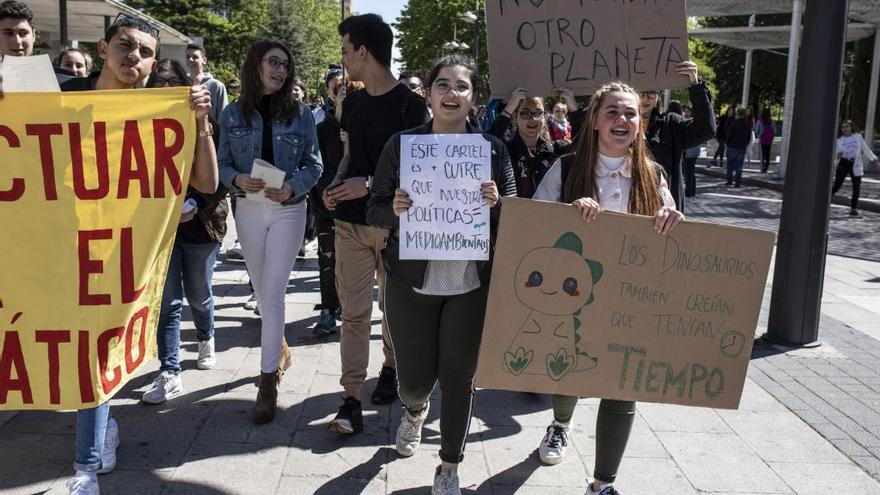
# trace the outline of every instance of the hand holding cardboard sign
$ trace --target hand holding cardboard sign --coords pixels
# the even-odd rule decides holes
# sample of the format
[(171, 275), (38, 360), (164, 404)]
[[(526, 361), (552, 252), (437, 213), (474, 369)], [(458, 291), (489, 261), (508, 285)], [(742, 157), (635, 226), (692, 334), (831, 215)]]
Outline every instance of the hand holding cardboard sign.
[(663, 206), (655, 216), (655, 221), (654, 225), (656, 232), (666, 236), (680, 221), (684, 219), (684, 215), (673, 207), (669, 206)]
[(595, 219), (601, 210), (601, 206), (592, 198), (581, 198), (576, 200), (572, 203), (581, 213), (584, 221), (589, 222)]
[(395, 195), (393, 200), (392, 205), (395, 215), (399, 216), (406, 212), (412, 205), (412, 201), (410, 198), (408, 193), (399, 188), (395, 190)]
[(699, 82), (698, 75), (698, 69), (696, 64), (690, 60), (689, 60), (678, 63), (675, 70), (677, 74), (685, 76), (689, 78), (691, 85), (697, 84)]
[(499, 201), (500, 197), (496, 183), (493, 181), (488, 181), (481, 184), (482, 198), (485, 202), (490, 208), (494, 207)]

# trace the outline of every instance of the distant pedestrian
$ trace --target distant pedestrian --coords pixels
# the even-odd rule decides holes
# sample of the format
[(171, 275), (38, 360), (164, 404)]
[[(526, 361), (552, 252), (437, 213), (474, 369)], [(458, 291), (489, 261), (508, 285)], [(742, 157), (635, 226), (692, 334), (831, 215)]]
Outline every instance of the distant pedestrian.
[(553, 110), (547, 119), (547, 125), (550, 137), (554, 141), (565, 141), (570, 143), (572, 140), (572, 127), (568, 117), (569, 110), (566, 102), (558, 102), (553, 106)]
[(195, 84), (204, 84), (208, 89), (211, 95), (212, 103), (211, 113), (210, 115), (213, 121), (219, 123), (221, 114), (226, 107), (228, 103), (227, 89), (223, 83), (213, 77), (214, 76), (204, 70), (208, 61), (207, 52), (202, 44), (192, 43), (187, 45), (185, 53), (186, 55), (186, 65), (190, 77)]
[(735, 111), (735, 119), (727, 125), (726, 135), (725, 139), (726, 145), (726, 152), (728, 161), (726, 177), (728, 186), (732, 185), (736, 188), (741, 187), (741, 180), (743, 165), (748, 149), (753, 140), (753, 132), (746, 118), (745, 108), (737, 108)]
[(851, 176), (852, 189), (850, 217), (859, 217), (858, 204), (860, 192), (861, 179), (864, 174), (864, 163), (866, 157), (868, 162), (876, 162), (877, 158), (862, 136), (858, 133), (854, 123), (849, 119), (844, 119), (840, 124), (836, 148), (838, 161), (832, 191), (832, 197), (841, 188), (847, 175)]
[(756, 134), (759, 140), (761, 148), (761, 158), (762, 162), (761, 173), (767, 173), (770, 165), (770, 157), (771, 149), (775, 135), (774, 122), (769, 108), (765, 108), (762, 112), (760, 117), (756, 125)]
[[(695, 167), (701, 152), (701, 144), (693, 147), (686, 149), (684, 153), (684, 162), (683, 169), (685, 184), (685, 198), (693, 200), (696, 196), (696, 182)], [(693, 114), (692, 106), (688, 105), (682, 105), (683, 118), (687, 119), (691, 119)]]
[(725, 141), (728, 125), (732, 123), (735, 117), (734, 113), (735, 109), (734, 105), (730, 105), (717, 121), (717, 126), (715, 136), (718, 145), (709, 166), (719, 164), (723, 169), (726, 150), (726, 145)]
[(76, 77), (85, 77), (91, 72), (93, 61), (91, 55), (87, 52), (78, 48), (67, 48), (58, 55), (53, 62), (55, 68), (64, 70)]

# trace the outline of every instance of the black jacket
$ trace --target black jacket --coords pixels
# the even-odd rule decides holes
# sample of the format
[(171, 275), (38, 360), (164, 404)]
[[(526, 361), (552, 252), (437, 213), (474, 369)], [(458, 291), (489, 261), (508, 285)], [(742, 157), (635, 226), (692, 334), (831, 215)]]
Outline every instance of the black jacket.
[(729, 123), (726, 130), (725, 141), (728, 148), (743, 150), (747, 149), (750, 141), (753, 136), (751, 127), (745, 118), (741, 117), (736, 119)]
[(505, 134), (511, 123), (510, 117), (499, 113), (488, 132), (503, 141), (507, 148), (512, 163), (518, 196), (526, 198), (531, 198), (546, 173), (559, 157), (572, 151), (571, 143), (564, 141), (551, 141), (539, 137), (535, 152), (530, 154), (527, 146), (517, 132), (509, 139), (505, 141)]
[[(382, 252), (383, 262), (387, 276), (404, 281), (413, 287), (421, 289), (424, 284), (424, 277), (428, 264), (428, 260), (399, 260), (399, 217), (393, 212), (392, 203), (400, 178), (400, 141), (402, 135), (423, 134), (431, 134), (432, 120), (424, 125), (396, 134), (387, 142), (379, 159), (371, 187), (366, 213), (367, 223), (375, 227), (389, 229), (389, 234)], [(492, 178), (496, 183), (500, 196), (516, 196), (516, 191), (513, 171), (507, 150), (503, 142), (490, 134), (482, 132), (468, 123), (468, 133), (479, 133), (491, 143), (491, 154)], [(502, 200), (490, 210), (490, 261), (477, 261), (481, 284), (487, 287), (491, 271), (491, 265), (495, 246), (497, 229)]]
[(679, 211), (683, 211), (683, 175), (681, 163), (682, 154), (687, 149), (697, 146), (713, 137), (715, 132), (715, 120), (707, 87), (703, 82), (688, 87), (690, 100), (693, 107), (693, 119), (687, 119), (675, 113), (663, 113), (656, 109), (652, 114), (646, 133), (647, 143), (655, 161), (663, 167), (669, 181), (669, 187)]

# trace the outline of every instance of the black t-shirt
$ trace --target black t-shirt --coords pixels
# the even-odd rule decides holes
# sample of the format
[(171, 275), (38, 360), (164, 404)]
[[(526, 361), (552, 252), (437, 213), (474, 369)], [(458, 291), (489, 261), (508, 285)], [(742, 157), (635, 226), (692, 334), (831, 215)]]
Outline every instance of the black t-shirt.
[[(350, 159), (347, 177), (365, 177), (374, 175), (379, 158), (386, 143), (394, 134), (426, 123), (429, 119), (425, 99), (402, 84), (399, 84), (383, 95), (372, 96), (364, 89), (356, 91), (347, 96), (343, 103), (342, 128), (348, 132)], [(335, 218), (348, 222), (366, 225), (366, 207), (368, 196), (355, 200), (347, 201), (338, 205), (335, 211)]]

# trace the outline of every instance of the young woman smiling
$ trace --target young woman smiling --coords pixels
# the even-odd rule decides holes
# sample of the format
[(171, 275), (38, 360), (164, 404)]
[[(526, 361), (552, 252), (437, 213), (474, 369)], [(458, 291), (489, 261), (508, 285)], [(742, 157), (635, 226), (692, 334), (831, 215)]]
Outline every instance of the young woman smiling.
[[(482, 133), (468, 122), (468, 113), (474, 101), (475, 70), (469, 59), (454, 55), (440, 59), (431, 72), (427, 84), (427, 97), (433, 112), (433, 120), (421, 126), (395, 135), (385, 146), (377, 167), (367, 211), (369, 224), (390, 230), (383, 258), (386, 270), (385, 293), (385, 313), (396, 358), (400, 397), (406, 407), (396, 438), (396, 450), (403, 456), (412, 456), (420, 444), (422, 427), (428, 415), (429, 398), (438, 380), (441, 390), (440, 420), (442, 465), (436, 469), (432, 493), (436, 495), (460, 495), (457, 467), (462, 460), (472, 411), (473, 383), (491, 272), (491, 261), (420, 261), (399, 259), (398, 218), (412, 206), (408, 193), (399, 182), (401, 134), (459, 134)], [(481, 134), (491, 145), (492, 180), (482, 183), (482, 199), (490, 208), (490, 227), (493, 247), (500, 211), (501, 196), (514, 196), (516, 192), (511, 164), (504, 144), (492, 135)]]
[[(570, 203), (580, 211), (585, 221), (592, 221), (603, 210), (654, 216), (654, 229), (659, 234), (666, 235), (684, 216), (677, 210), (660, 165), (652, 161), (648, 152), (639, 110), (639, 94), (625, 83), (613, 82), (601, 86), (594, 95), (575, 153), (557, 161), (547, 173), (533, 199)], [(635, 414), (635, 402), (601, 399), (597, 418), (594, 480), (587, 490), (587, 495), (620, 495), (613, 485), (629, 437)], [(579, 397), (554, 395), (553, 399), (554, 419), (539, 447), (540, 460), (546, 464), (557, 464), (563, 461), (568, 441), (568, 429)]]

